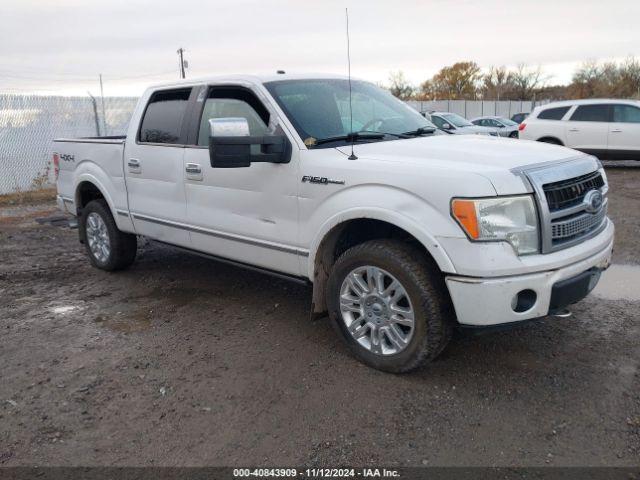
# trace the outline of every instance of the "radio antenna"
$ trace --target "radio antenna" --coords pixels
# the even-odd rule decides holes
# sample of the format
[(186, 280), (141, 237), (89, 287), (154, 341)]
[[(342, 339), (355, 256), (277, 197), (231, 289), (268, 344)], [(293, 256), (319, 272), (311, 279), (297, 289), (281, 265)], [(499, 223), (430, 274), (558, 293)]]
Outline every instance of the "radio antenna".
[(349, 27), (348, 8), (345, 8), (346, 25), (347, 47), (348, 73), (349, 97), (350, 123), (350, 132), (349, 136), (351, 137), (351, 155), (347, 158), (350, 160), (355, 160), (358, 158), (354, 153), (354, 143), (355, 141), (353, 129), (353, 122), (352, 99), (351, 70), (350, 57), (350, 50)]

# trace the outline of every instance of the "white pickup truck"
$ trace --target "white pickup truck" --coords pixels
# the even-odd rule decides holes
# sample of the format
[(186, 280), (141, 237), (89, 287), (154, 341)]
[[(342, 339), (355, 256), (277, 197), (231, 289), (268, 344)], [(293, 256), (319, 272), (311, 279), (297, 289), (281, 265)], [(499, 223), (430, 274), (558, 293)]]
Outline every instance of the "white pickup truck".
[(454, 328), (477, 329), (508, 325), (557, 313), (588, 294), (610, 262), (615, 228), (607, 216), (607, 178), (596, 158), (561, 146), (480, 136), (441, 135), (428, 120), (383, 90), (367, 82), (332, 76), (279, 74), (271, 76), (234, 76), (168, 84), (148, 89), (138, 103), (126, 136), (56, 140), (54, 157), (60, 208), (78, 216), (80, 237), (94, 266), (108, 271), (126, 268), (134, 262), (138, 235), (251, 268), (313, 284), (312, 314), (327, 314), (355, 355), (368, 365), (390, 372), (405, 372), (435, 358), (447, 344)]

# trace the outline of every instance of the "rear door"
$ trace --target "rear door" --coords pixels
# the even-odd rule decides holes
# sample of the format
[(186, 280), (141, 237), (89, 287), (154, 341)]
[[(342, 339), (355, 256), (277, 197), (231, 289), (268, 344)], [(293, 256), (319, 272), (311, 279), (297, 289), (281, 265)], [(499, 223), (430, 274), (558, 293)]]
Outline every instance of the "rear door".
[(573, 148), (598, 156), (605, 156), (607, 152), (609, 131), (609, 124), (611, 105), (607, 104), (588, 104), (584, 105), (578, 105), (569, 118), (565, 126), (566, 142), (566, 146)]
[(189, 231), (178, 225), (185, 221), (187, 215), (184, 183), (183, 162), (187, 131), (185, 120), (193, 88), (189, 87), (161, 90), (154, 92), (149, 99), (142, 117), (136, 137), (126, 142), (124, 165), (130, 213), (137, 233), (165, 242), (182, 246), (191, 246)]
[(616, 159), (629, 159), (640, 160), (640, 108), (633, 105), (625, 104), (613, 104), (612, 123), (610, 123), (608, 144), (609, 148), (608, 157)]
[[(194, 249), (229, 259), (295, 275), (300, 275), (299, 256), (308, 254), (298, 247), (298, 192), (300, 181), (298, 174), (299, 150), (262, 92), (256, 86), (248, 85), (215, 85), (201, 88), (191, 123), (190, 145), (185, 149), (184, 170), (187, 207), (187, 217)], [(213, 168), (209, 156), (209, 120), (217, 118), (243, 118), (247, 120), (251, 135), (284, 134), (288, 136), (292, 149), (290, 163), (253, 163), (247, 168)]]

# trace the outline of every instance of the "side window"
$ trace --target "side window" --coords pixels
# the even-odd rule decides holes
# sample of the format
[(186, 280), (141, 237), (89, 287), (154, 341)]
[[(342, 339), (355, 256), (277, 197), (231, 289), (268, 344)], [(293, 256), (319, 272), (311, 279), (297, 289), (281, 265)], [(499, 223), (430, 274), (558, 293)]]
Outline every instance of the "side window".
[(571, 116), (571, 121), (598, 122), (609, 122), (609, 111), (610, 105), (604, 104), (597, 104), (595, 105), (580, 105)]
[(207, 146), (209, 143), (209, 135), (210, 131), (209, 122), (210, 119), (226, 118), (244, 118), (248, 121), (250, 135), (257, 136), (266, 134), (268, 130), (269, 118), (269, 112), (253, 93), (247, 90), (239, 88), (233, 88), (221, 87), (211, 89), (203, 107), (198, 136), (198, 146)]
[(444, 124), (447, 123), (441, 117), (437, 116), (433, 116), (432, 115), (431, 120), (437, 127), (442, 129)]
[(613, 105), (613, 122), (622, 123), (640, 123), (640, 108), (630, 105)]
[(564, 116), (569, 110), (571, 106), (562, 107), (552, 108), (546, 109), (540, 112), (537, 118), (539, 119), (554, 120), (561, 120)]
[(186, 89), (168, 90), (156, 92), (152, 95), (146, 108), (141, 124), (139, 135), (139, 141), (149, 143), (174, 144), (180, 143), (181, 132), (184, 117), (187, 109), (189, 97), (191, 93), (191, 88)]

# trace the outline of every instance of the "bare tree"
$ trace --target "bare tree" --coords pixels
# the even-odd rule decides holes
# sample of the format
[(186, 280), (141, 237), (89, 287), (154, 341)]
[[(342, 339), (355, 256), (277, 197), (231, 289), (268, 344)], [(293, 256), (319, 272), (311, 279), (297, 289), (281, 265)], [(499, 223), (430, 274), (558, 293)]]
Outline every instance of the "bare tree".
[(388, 89), (393, 95), (402, 100), (407, 100), (412, 98), (414, 94), (415, 90), (414, 88), (405, 77), (402, 71), (395, 72), (391, 72), (389, 76), (389, 84)]
[(487, 74), (484, 75), (482, 79), (482, 93), (483, 99), (499, 100), (508, 96), (513, 87), (512, 73), (504, 66), (498, 67), (494, 67), (492, 66)]
[(519, 64), (516, 69), (511, 75), (511, 79), (513, 84), (513, 92), (517, 99), (522, 100), (532, 98), (537, 91), (543, 87), (547, 80), (539, 66), (536, 68), (531, 68), (524, 64)]

